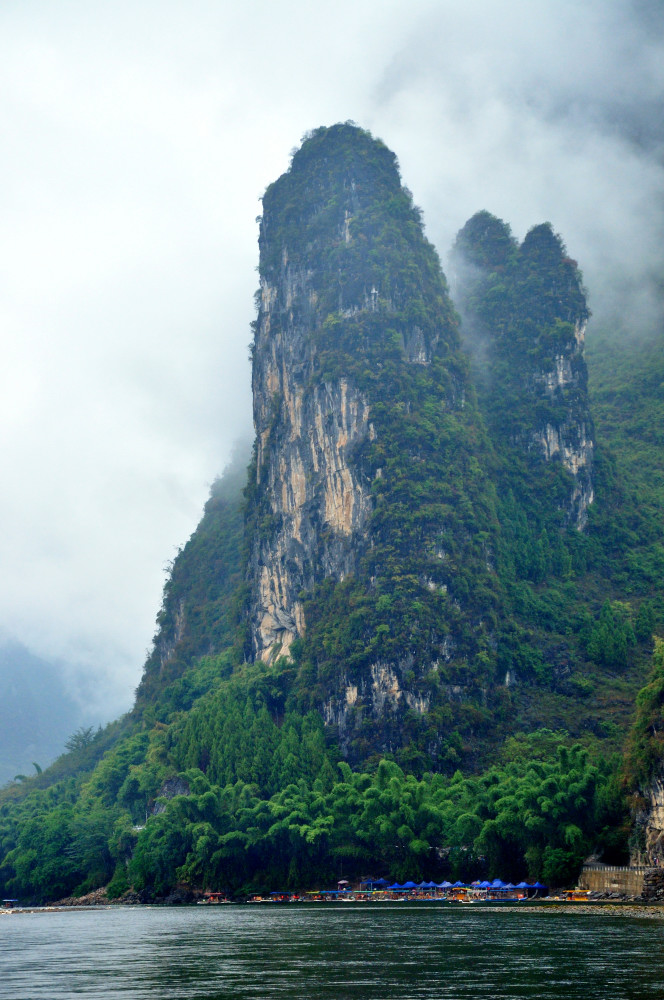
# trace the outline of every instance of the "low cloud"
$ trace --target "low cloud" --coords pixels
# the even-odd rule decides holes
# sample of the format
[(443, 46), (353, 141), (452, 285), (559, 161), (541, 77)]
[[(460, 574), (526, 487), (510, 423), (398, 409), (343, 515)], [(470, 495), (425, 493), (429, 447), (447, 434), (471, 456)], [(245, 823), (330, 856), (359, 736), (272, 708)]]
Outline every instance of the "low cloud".
[(383, 128), (398, 151), (405, 177), (425, 211), (428, 231), (444, 258), (457, 230), (477, 210), (485, 208), (509, 222), (520, 240), (535, 223), (550, 220), (584, 270), (597, 320), (606, 321), (627, 315), (627, 330), (651, 325), (661, 309), (657, 286), (662, 274), (664, 221), (662, 196), (664, 133), (660, 96), (664, 87), (664, 18), (654, 4), (552, 3), (535, 0), (527, 4), (445, 3), (443, 11), (430, 11), (406, 38), (375, 87), (376, 118), (388, 123)]

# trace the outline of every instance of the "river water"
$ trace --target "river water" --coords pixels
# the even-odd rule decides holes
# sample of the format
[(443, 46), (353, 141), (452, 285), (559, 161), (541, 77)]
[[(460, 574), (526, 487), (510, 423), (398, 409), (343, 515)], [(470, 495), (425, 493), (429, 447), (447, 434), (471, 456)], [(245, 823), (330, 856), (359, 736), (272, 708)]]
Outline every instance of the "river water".
[(261, 907), (242, 906), (178, 908), (122, 907), (96, 910), (14, 914), (0, 917), (0, 997), (15, 1000), (68, 1000), (78, 998), (174, 1000), (182, 998), (201, 1000), (267, 998), (310, 1000), (430, 1000), (480, 998), (499, 1000), (530, 998), (625, 1000), (664, 998), (664, 921), (601, 913), (536, 912), (511, 908), (379, 906), (346, 904), (345, 908), (305, 906)]

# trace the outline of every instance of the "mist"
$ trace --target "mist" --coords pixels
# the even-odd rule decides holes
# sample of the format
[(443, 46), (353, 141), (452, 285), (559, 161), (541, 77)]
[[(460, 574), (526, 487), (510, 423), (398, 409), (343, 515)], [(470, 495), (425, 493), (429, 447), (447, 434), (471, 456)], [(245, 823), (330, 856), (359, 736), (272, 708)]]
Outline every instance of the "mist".
[[(288, 165), (290, 151), (308, 129), (351, 118), (392, 147), (444, 264), (458, 229), (480, 208), (507, 220), (519, 241), (532, 225), (550, 220), (584, 273), (594, 317), (588, 330), (611, 327), (636, 340), (662, 323), (664, 14), (659, 3), (533, 0), (512, 3), (423, 0), (344, 0), (318, 8), (298, 2), (116, 2), (111, 5), (26, 0), (0, 8), (0, 132), (2, 145), (0, 306), (4, 351), (0, 391), (1, 536), (0, 636), (55, 664), (64, 689), (87, 716), (110, 718), (129, 707), (152, 638), (166, 566), (196, 526), (211, 484), (230, 460), (235, 439), (251, 435), (250, 342), (261, 193)], [(0, 672), (27, 669), (3, 659)]]

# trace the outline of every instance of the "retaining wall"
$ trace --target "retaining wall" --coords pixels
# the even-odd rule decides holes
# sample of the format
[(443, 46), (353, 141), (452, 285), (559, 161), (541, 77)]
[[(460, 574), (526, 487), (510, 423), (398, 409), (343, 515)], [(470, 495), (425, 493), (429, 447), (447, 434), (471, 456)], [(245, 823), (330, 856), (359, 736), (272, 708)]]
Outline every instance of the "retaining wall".
[(645, 866), (636, 866), (628, 867), (597, 865), (584, 865), (579, 880), (579, 887), (599, 892), (616, 892), (630, 896), (641, 896), (643, 892), (645, 875), (650, 869)]

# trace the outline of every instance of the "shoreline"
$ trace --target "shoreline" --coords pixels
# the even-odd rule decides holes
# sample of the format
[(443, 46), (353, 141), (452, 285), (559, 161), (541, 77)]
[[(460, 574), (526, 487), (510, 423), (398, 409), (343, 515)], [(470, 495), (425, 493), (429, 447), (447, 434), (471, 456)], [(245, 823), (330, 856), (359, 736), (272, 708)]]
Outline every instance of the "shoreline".
[[(642, 903), (631, 901), (600, 901), (576, 903), (552, 901), (543, 905), (540, 901), (531, 905), (505, 903), (498, 906), (478, 902), (472, 905), (472, 912), (548, 914), (623, 916), (655, 920), (664, 920), (664, 904)], [(149, 909), (154, 908), (170, 908), (179, 909), (192, 907), (196, 904), (138, 903), (106, 903), (59, 904), (6, 908), (0, 908), (0, 916), (112, 910), (131, 908)], [(287, 904), (298, 909), (314, 907), (319, 910), (359, 908), (364, 909), (378, 907), (382, 911), (393, 909), (425, 909), (424, 907), (414, 907), (406, 902), (395, 900), (393, 905), (362, 903), (319, 903)], [(466, 906), (459, 904), (443, 903), (438, 906), (427, 906), (425, 910), (440, 909), (465, 912)], [(286, 904), (276, 904), (268, 908), (283, 910)], [(243, 907), (245, 903), (230, 904)]]

